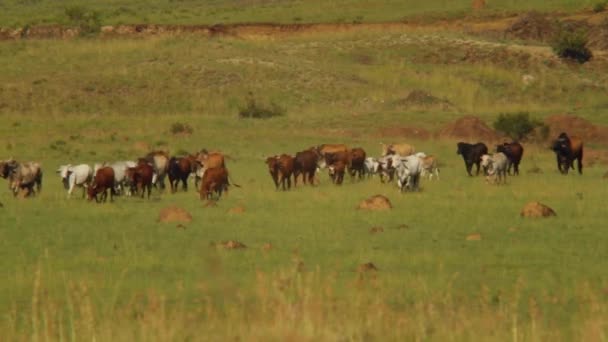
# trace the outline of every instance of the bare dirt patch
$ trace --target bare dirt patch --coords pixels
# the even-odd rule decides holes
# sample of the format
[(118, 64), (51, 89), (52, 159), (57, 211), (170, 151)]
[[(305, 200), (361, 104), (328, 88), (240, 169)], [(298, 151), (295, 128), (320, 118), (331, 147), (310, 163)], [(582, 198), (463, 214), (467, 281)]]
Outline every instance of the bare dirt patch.
[(472, 142), (484, 141), (485, 142), (497, 142), (505, 139), (505, 137), (491, 128), (482, 120), (475, 116), (464, 116), (448, 124), (438, 131), (438, 136), (441, 138), (460, 140)]
[(217, 243), (211, 243), (211, 245), (217, 247), (215, 248), (234, 249), (244, 249), (248, 247), (244, 244), (238, 241), (232, 240), (227, 240), (229, 241), (224, 241)]
[(384, 232), (384, 228), (382, 227), (377, 226), (375, 227), (370, 228), (369, 232), (371, 233), (369, 234), (375, 234)]
[(236, 206), (238, 207), (234, 207), (228, 210), (229, 213), (234, 214), (241, 214), (245, 212), (245, 208), (241, 206)]
[(360, 264), (357, 268), (357, 272), (360, 273), (377, 272), (378, 270), (378, 268), (371, 262), (367, 262), (369, 263)]
[(482, 235), (479, 233), (474, 233), (467, 235), (466, 240), (469, 241), (478, 241), (482, 240)]
[(538, 12), (529, 12), (521, 15), (505, 30), (505, 34), (507, 37), (525, 40), (533, 40), (546, 42), (552, 39), (557, 32), (558, 28), (558, 21)]
[(530, 202), (525, 205), (520, 214), (520, 216), (525, 217), (533, 217), (531, 218), (556, 216), (555, 211), (549, 207), (539, 202)]
[(406, 138), (411, 138), (421, 140), (427, 140), (432, 138), (432, 134), (428, 130), (421, 128), (404, 126), (398, 127), (390, 126), (392, 127), (387, 127), (381, 128), (377, 130), (376, 136), (381, 138), (385, 137), (389, 138), (396, 137)]
[(602, 165), (608, 165), (608, 150), (599, 150), (587, 148), (584, 151), (583, 163), (585, 167), (591, 167), (597, 164)]
[(363, 210), (380, 211), (388, 210), (392, 209), (392, 205), (389, 199), (382, 195), (375, 195), (363, 201), (358, 205), (357, 209)]
[(184, 209), (175, 206), (171, 206), (162, 209), (159, 214), (158, 221), (163, 223), (174, 222), (179, 222), (188, 223), (192, 221), (192, 215)]
[(549, 128), (549, 136), (553, 139), (563, 132), (565, 132), (571, 136), (578, 136), (585, 142), (591, 142), (608, 145), (608, 127), (596, 125), (583, 118), (573, 115), (564, 114), (560, 115), (553, 115), (546, 118), (545, 123)]

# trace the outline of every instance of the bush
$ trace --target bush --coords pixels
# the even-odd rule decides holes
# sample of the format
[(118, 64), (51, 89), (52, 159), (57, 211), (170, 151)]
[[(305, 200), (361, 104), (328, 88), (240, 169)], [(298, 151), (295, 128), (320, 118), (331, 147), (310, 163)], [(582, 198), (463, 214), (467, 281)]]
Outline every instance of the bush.
[(285, 114), (284, 109), (274, 103), (272, 103), (268, 106), (258, 104), (253, 98), (250, 93), (250, 97), (247, 101), (247, 106), (239, 109), (239, 116), (242, 118), (269, 118), (273, 117), (282, 116)]
[(603, 12), (605, 9), (608, 2), (606, 1), (602, 1), (597, 3), (593, 6), (593, 12), (598, 13)]
[(94, 35), (99, 33), (101, 29), (101, 21), (99, 12), (95, 11), (92, 11), (80, 6), (73, 6), (65, 9), (65, 15), (67, 16), (70, 25), (79, 28), (81, 36), (89, 36)]
[(582, 64), (592, 58), (592, 53), (587, 46), (588, 41), (585, 32), (580, 30), (576, 31), (569, 31), (563, 28), (552, 45), (553, 50), (559, 57), (564, 58), (573, 59)]
[(516, 113), (501, 113), (493, 124), (494, 129), (507, 135), (516, 141), (521, 140), (533, 132), (539, 126), (541, 136), (548, 133), (548, 127), (543, 123), (537, 120), (531, 120), (528, 112), (520, 112)]
[(176, 122), (171, 125), (171, 127), (170, 132), (175, 135), (180, 134), (192, 134), (193, 130), (191, 126), (187, 124), (183, 123)]

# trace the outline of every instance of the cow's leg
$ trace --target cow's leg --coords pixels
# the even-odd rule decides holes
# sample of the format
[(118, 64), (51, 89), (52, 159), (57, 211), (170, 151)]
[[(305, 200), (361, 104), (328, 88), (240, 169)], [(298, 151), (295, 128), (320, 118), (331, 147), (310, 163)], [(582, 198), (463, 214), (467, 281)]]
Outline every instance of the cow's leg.
[(582, 153), (581, 152), (581, 154), (577, 159), (578, 172), (582, 175), (583, 173), (582, 155)]
[(288, 188), (290, 191), (291, 187), (291, 176), (290, 174), (287, 178)]
[(187, 192), (187, 182), (188, 176), (184, 176), (186, 177), (182, 178), (183, 188), (184, 191)]

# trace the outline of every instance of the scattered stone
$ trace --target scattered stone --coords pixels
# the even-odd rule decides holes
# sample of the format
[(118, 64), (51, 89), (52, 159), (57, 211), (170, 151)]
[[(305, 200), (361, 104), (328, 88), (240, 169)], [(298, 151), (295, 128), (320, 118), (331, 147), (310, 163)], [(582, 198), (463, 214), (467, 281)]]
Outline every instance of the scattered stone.
[(163, 208), (160, 212), (159, 216), (158, 221), (163, 223), (172, 222), (177, 222), (188, 223), (192, 221), (192, 215), (184, 209), (174, 206)]
[(467, 241), (478, 241), (482, 240), (482, 237), (480, 233), (472, 233), (474, 234), (469, 234), (466, 238)]
[(383, 227), (373, 227), (368, 231), (372, 234), (374, 234), (384, 232), (384, 231)]
[(555, 211), (549, 207), (539, 202), (530, 202), (525, 205), (520, 214), (523, 217), (543, 217), (556, 216)]
[(392, 205), (389, 199), (382, 195), (375, 195), (361, 202), (357, 208), (357, 209), (366, 210), (379, 211), (384, 210), (388, 210), (392, 209)]

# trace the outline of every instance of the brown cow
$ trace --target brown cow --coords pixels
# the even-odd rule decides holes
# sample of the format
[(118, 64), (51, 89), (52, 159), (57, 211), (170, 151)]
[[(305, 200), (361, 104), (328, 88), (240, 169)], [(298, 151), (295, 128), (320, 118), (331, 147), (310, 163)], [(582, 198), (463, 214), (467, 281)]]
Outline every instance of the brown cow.
[(287, 190), (286, 189), (285, 183), (287, 183), (287, 189), (291, 189), (291, 177), (294, 173), (295, 163), (295, 159), (291, 155), (283, 154), (278, 158), (279, 163), (278, 170), (278, 181), (282, 186), (283, 190)]
[(194, 157), (185, 157), (171, 157), (169, 163), (168, 174), (171, 190), (174, 194), (177, 190), (180, 180), (182, 183), (182, 187), (184, 191), (187, 191), (187, 181), (189, 176), (193, 169), (192, 160), (194, 160)]
[(340, 160), (337, 160), (337, 161), (333, 163), (328, 167), (329, 173), (331, 179), (334, 184), (341, 185), (343, 182), (343, 180), (347, 165), (344, 161)]
[(365, 173), (365, 165), (366, 153), (364, 149), (360, 148), (353, 148), (350, 152), (350, 163), (348, 167), (351, 178), (358, 174), (358, 178), (361, 179)]
[[(100, 201), (106, 202), (107, 196), (107, 190), (110, 190), (110, 201), (113, 202), (114, 188), (114, 184), (115, 180), (114, 169), (110, 167), (103, 167), (98, 169), (92, 184), (88, 187), (87, 191), (88, 195), (88, 200), (91, 201), (94, 197), (96, 201), (98, 203), (102, 202)], [(101, 198), (96, 197), (101, 192)]]
[(170, 158), (168, 152), (162, 151), (152, 151), (146, 155), (145, 160), (152, 165), (156, 176), (154, 180), (154, 185), (159, 184), (159, 187), (161, 190), (165, 188), (164, 180), (167, 174), (169, 165), (169, 160)]
[(237, 187), (241, 187), (236, 183), (230, 184), (229, 179), (229, 175), (228, 170), (224, 167), (219, 167), (215, 168), (211, 168), (206, 170), (203, 176), (200, 191), (200, 199), (211, 199), (212, 193), (215, 192), (218, 196), (218, 200), (224, 191), (228, 194), (228, 188), (231, 184)]
[(278, 190), (279, 186), (278, 178), (279, 168), (279, 161), (278, 156), (274, 156), (268, 157), (265, 162), (267, 164), (269, 172), (277, 190)]
[(131, 186), (132, 192), (136, 194), (141, 191), (141, 197), (142, 199), (147, 189), (147, 195), (149, 200), (150, 196), (154, 171), (152, 166), (146, 162), (141, 162), (135, 167), (126, 169), (125, 175)]
[(205, 170), (212, 168), (226, 167), (225, 160), (225, 156), (220, 152), (208, 152), (205, 148), (195, 155), (196, 161), (196, 165), (194, 165), (195, 170), (195, 185), (198, 189), (198, 185), (203, 176)]
[(349, 151), (349, 149), (346, 145), (342, 144), (323, 144), (312, 148), (311, 149), (317, 152), (320, 157), (324, 156), (328, 153), (347, 152)]
[(388, 144), (381, 143), (382, 150), (381, 152), (381, 156), (384, 156), (392, 154), (397, 154), (404, 157), (411, 155), (415, 153), (415, 148), (411, 145), (406, 143)]
[(296, 153), (294, 160), (294, 186), (297, 186), (297, 177), (302, 173), (303, 183), (307, 185), (307, 179), (311, 185), (314, 185), (314, 179), (315, 173), (317, 169), (318, 156), (316, 152), (311, 150), (307, 150)]
[(577, 160), (578, 172), (582, 175), (583, 167), (582, 161), (583, 159), (583, 140), (575, 136), (570, 137), (563, 131), (554, 142), (552, 148), (556, 154), (558, 170), (563, 174), (567, 174), (570, 168), (574, 169), (574, 160)]

